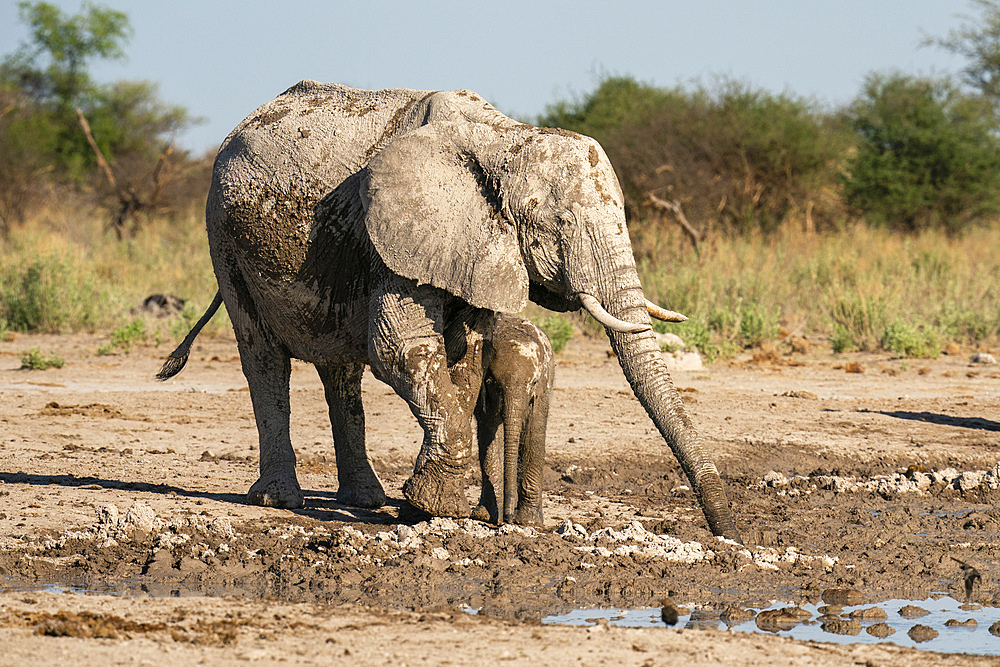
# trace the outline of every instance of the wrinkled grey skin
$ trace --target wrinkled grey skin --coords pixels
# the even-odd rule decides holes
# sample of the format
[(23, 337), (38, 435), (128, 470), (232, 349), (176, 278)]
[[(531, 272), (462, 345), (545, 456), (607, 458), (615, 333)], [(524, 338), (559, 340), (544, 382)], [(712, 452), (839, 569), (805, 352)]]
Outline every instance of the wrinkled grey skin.
[(483, 368), (485, 375), (475, 411), (483, 482), (479, 503), (471, 515), (476, 519), (497, 523), (542, 524), (542, 471), (545, 448), (545, 435), (554, 374), (554, 354), (547, 336), (530, 321), (514, 315), (498, 313), (483, 342)]
[[(259, 431), (260, 477), (249, 490), (248, 502), (283, 507), (303, 505), (289, 433), (289, 378), (291, 357), (314, 363), (324, 384), (334, 435), (342, 502), (367, 507), (382, 505), (386, 496), (366, 457), (360, 383), (365, 364), (406, 401), (426, 434), (412, 475), (403, 488), (408, 502), (432, 514), (461, 517), (470, 514), (464, 479), (471, 452), (470, 376), (463, 357), (449, 359), (444, 332), (453, 320), (476, 322), (478, 312), (520, 312), (528, 298), (556, 310), (577, 309), (590, 294), (614, 317), (637, 326), (639, 334), (607, 330), (625, 376), (687, 473), (714, 533), (738, 539), (722, 483), (671, 382), (652, 332), (627, 233), (621, 190), (606, 155), (596, 141), (576, 134), (518, 124), (469, 91), (433, 92), (399, 89), (370, 92), (305, 80), (249, 115), (226, 139), (216, 159), (206, 211), (209, 242), (220, 291), (232, 321)], [(478, 337), (482, 328), (466, 327)]]

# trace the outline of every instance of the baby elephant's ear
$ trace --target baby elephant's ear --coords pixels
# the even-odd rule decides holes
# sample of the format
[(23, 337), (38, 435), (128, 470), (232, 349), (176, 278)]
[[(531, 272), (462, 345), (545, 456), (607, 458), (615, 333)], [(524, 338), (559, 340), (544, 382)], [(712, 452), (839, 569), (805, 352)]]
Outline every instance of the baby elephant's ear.
[(473, 150), (461, 150), (456, 140), (461, 132), (455, 122), (432, 123), (396, 138), (369, 162), (362, 183), (361, 193), (366, 211), (366, 228), (375, 248), (389, 269), (420, 284), (430, 284), (462, 298), (473, 306), (507, 312), (519, 312), (527, 302), (528, 280), (514, 224), (502, 214), (500, 194), (480, 167)]

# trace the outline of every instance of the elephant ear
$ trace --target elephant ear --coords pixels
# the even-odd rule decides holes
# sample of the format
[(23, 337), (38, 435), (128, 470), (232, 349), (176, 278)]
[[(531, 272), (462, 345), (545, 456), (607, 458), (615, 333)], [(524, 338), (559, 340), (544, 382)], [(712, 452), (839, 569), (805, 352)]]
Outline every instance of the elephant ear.
[(430, 124), (396, 138), (368, 163), (362, 187), (362, 199), (366, 208), (366, 228), (375, 248), (389, 269), (400, 275), (450, 292), (474, 306), (504, 312), (518, 312), (525, 306), (528, 292), (528, 276), (520, 251), (517, 232), (512, 222), (504, 215), (496, 189), (470, 150), (459, 147), (469, 145), (457, 123)]

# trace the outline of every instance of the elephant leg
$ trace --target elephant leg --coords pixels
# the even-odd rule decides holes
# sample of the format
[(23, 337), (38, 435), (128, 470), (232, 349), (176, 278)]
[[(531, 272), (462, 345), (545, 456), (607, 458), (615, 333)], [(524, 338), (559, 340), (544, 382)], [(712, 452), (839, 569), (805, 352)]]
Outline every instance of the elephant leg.
[(243, 371), (248, 382), (259, 438), (260, 464), (260, 477), (249, 490), (247, 498), (249, 504), (287, 508), (303, 507), (304, 497), (295, 472), (296, 459), (290, 442), (289, 427), (290, 404), (289, 397), (290, 357), (287, 350), (271, 341), (273, 336), (252, 323), (250, 318), (237, 316), (233, 318)]
[(362, 363), (333, 367), (317, 366), (317, 370), (323, 384), (328, 405), (335, 447), (339, 486), (337, 494), (338, 501), (351, 506), (372, 508), (384, 506), (386, 499), (385, 492), (367, 457), (365, 445), (365, 426), (362, 402), (361, 383), (364, 367)]
[(546, 428), (549, 405), (548, 394), (536, 396), (531, 406), (521, 434), (519, 451), (518, 498), (513, 522), (522, 525), (532, 524), (543, 525), (542, 500), (542, 483)]
[(484, 522), (500, 523), (500, 504), (503, 497), (503, 477), (502, 454), (503, 442), (500, 428), (502, 424), (500, 399), (496, 387), (490, 385), (491, 381), (485, 380), (475, 413), (477, 426), (477, 434), (482, 481), (480, 499), (471, 517)]
[(387, 276), (373, 289), (370, 313), (370, 330), (369, 354), (373, 371), (380, 380), (389, 384), (408, 405), (424, 431), (424, 438), (412, 477), (404, 484), (403, 493), (412, 506), (437, 516), (469, 517), (469, 505), (465, 493), (465, 474), (471, 452), (471, 412), (462, 404), (468, 389), (455, 387), (449, 371), (442, 327), (444, 293), (429, 286), (415, 286), (413, 282), (394, 276)]

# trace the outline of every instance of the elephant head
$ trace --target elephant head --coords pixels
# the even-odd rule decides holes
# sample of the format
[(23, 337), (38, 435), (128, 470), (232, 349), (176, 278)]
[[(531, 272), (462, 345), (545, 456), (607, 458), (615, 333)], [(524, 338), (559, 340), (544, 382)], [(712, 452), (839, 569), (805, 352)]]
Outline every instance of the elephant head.
[(597, 141), (577, 134), (519, 124), (494, 111), (483, 118), (456, 118), (454, 113), (393, 139), (367, 165), (362, 188), (369, 237), (388, 268), (401, 276), (446, 290), (474, 306), (502, 312), (519, 312), (530, 297), (546, 307), (562, 310), (584, 307), (604, 325), (628, 382), (686, 472), (714, 534), (739, 540), (719, 474), (691, 423), (670, 378), (651, 328), (650, 315), (675, 320), (684, 317), (659, 308), (644, 298), (626, 226), (623, 195), (610, 162)]

